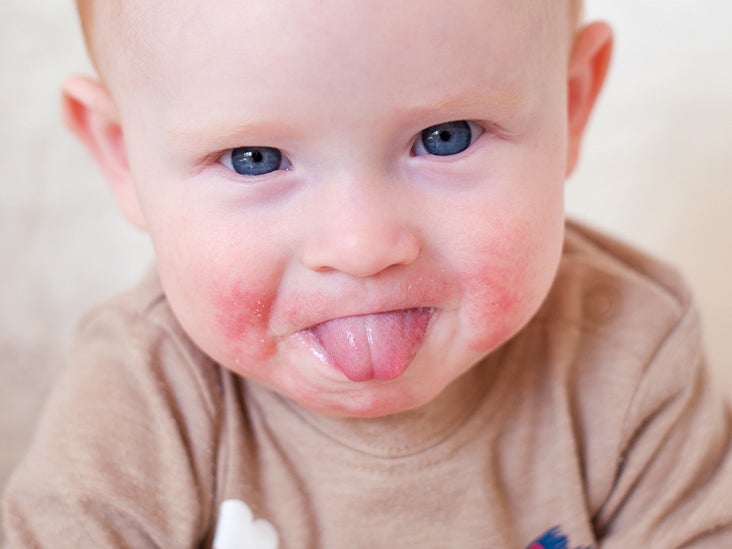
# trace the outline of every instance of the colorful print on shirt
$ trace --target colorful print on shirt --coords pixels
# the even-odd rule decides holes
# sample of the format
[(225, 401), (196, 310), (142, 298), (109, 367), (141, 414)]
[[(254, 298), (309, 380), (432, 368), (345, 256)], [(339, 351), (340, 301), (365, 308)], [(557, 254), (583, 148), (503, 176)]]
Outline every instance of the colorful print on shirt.
[(272, 524), (264, 519), (255, 519), (253, 512), (245, 502), (239, 500), (232, 499), (221, 502), (213, 545), (213, 549), (278, 549), (279, 543), (278, 535)]
[[(570, 549), (568, 536), (563, 535), (559, 526), (557, 526), (549, 530), (534, 541), (528, 545), (526, 549)], [(579, 546), (575, 549), (592, 549), (590, 546)]]

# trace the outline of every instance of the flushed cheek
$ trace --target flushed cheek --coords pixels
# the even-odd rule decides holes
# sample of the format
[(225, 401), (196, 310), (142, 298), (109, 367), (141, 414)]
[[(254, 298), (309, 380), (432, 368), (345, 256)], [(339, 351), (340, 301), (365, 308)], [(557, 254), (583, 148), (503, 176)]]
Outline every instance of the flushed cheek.
[(529, 231), (524, 230), (513, 233), (510, 239), (484, 246), (479, 251), (478, 260), (461, 276), (464, 293), (465, 314), (471, 336), (469, 344), (474, 351), (489, 352), (516, 334), (537, 310), (547, 291), (555, 268), (554, 255), (559, 256), (553, 250), (537, 251)]
[(511, 269), (506, 269), (493, 265), (485, 265), (484, 269), (468, 273), (465, 279), (466, 315), (470, 328), (469, 333), (471, 337), (469, 344), (474, 351), (485, 352), (491, 350), (511, 336), (515, 325), (517, 316), (523, 308), (522, 303), (521, 286), (515, 279), (516, 273)]
[(268, 327), (273, 297), (265, 292), (246, 289), (243, 284), (235, 283), (229, 287), (212, 291), (211, 302), (214, 310), (216, 331), (225, 342), (224, 351), (229, 359), (234, 362), (241, 360), (242, 356), (257, 360), (262, 360), (272, 356), (276, 349), (276, 342), (269, 332)]

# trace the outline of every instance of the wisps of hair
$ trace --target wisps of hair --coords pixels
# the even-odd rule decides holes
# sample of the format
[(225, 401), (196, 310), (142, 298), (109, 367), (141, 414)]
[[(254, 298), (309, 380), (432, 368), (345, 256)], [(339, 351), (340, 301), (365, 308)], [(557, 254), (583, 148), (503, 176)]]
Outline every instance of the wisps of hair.
[(584, 4), (583, 0), (570, 0), (570, 7), (572, 20), (576, 26), (581, 22), (583, 15), (584, 8)]
[(94, 53), (92, 45), (92, 31), (94, 15), (94, 10), (95, 4), (94, 0), (76, 0), (77, 9), (86, 46), (88, 53), (94, 62)]

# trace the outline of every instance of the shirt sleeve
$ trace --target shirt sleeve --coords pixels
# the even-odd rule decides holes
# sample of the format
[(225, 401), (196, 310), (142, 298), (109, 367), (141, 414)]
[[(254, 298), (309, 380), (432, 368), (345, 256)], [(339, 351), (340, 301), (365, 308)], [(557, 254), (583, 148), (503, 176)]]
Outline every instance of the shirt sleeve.
[(661, 344), (641, 377), (625, 416), (621, 440), (619, 469), (612, 491), (595, 518), (595, 526), (602, 549), (637, 547), (680, 548), (732, 547), (732, 451), (730, 412), (728, 406), (709, 377), (704, 364), (698, 319), (693, 308), (688, 308)]
[(170, 331), (134, 313), (107, 310), (97, 314), (82, 326), (67, 367), (47, 404), (30, 451), (10, 481), (2, 504), (7, 548), (113, 547), (117, 548), (196, 547), (207, 534), (214, 492), (213, 467), (216, 443), (215, 400), (204, 368)]

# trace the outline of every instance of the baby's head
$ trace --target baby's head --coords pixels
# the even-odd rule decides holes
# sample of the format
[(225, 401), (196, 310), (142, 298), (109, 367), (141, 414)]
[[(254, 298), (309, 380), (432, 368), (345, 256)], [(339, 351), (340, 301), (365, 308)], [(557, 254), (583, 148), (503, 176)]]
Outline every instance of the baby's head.
[(449, 384), (520, 330), (538, 310), (554, 279), (563, 243), (563, 181), (574, 165), (582, 133), (606, 69), (611, 40), (608, 28), (598, 23), (574, 32), (576, 2), (549, 0), (399, 0), (348, 1), (224, 0), (213, 5), (191, 0), (121, 0), (95, 3), (80, 0), (92, 54), (105, 85), (81, 77), (68, 80), (65, 89), (66, 120), (99, 160), (128, 219), (150, 233), (164, 290), (173, 310), (188, 335), (215, 361), (312, 409), (334, 415), (379, 416), (411, 409), (429, 402)]

